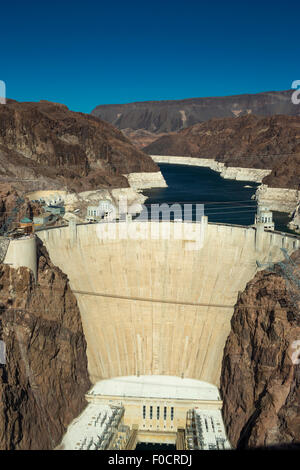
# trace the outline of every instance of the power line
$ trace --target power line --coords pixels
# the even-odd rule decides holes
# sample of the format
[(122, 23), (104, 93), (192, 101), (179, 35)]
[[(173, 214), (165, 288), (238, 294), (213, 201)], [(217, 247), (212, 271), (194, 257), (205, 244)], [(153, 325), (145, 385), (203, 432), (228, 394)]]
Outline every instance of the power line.
[[(247, 200), (245, 201), (217, 201), (213, 202), (197, 201), (182, 201), (164, 202), (164, 201), (156, 203), (138, 203), (142, 206), (148, 207), (159, 206), (160, 206), (164, 204), (169, 205), (173, 205), (177, 204), (184, 205), (197, 205), (195, 204), (218, 206), (221, 204), (227, 205), (231, 206), (229, 208), (233, 205), (238, 208), (243, 207), (251, 207), (255, 208), (257, 203), (253, 201), (255, 200)], [(15, 211), (13, 210), (15, 209), (8, 210), (2, 209), (1, 208), (0, 213), (4, 213), (9, 214)], [(243, 202), (248, 202), (248, 203), (252, 202), (252, 204), (240, 204)], [(23, 198), (22, 203), (26, 202)], [(129, 204), (129, 208), (132, 204), (135, 204), (133, 203)], [(224, 206), (220, 206), (221, 209)], [(235, 206), (234, 204), (239, 204)], [(215, 207), (212, 208), (215, 209)], [(226, 207), (223, 208), (226, 209)]]
[(145, 298), (141, 297), (123, 296), (114, 294), (100, 293), (84, 291), (73, 290), (72, 292), (77, 294), (84, 295), (97, 296), (101, 297), (114, 298), (124, 300), (138, 301), (154, 303), (158, 303), (171, 304), (181, 305), (198, 306), (209, 307), (230, 308), (235, 307), (231, 305), (213, 304), (202, 303), (192, 302), (187, 302), (171, 300)]
[(218, 204), (230, 204), (243, 203), (247, 203), (252, 202), (254, 205), (256, 200), (252, 199), (250, 199), (245, 200), (240, 200), (220, 201), (205, 201), (201, 200), (185, 201), (161, 201), (149, 203), (146, 202), (142, 205), (147, 206), (165, 204), (193, 204), (198, 204), (196, 203), (203, 204), (213, 204), (211, 205)]
[[(226, 211), (233, 209), (245, 209), (245, 211), (247, 211), (256, 212), (256, 208), (251, 208), (251, 206), (232, 206), (234, 207), (220, 208), (210, 208), (206, 210), (204, 207), (205, 214), (216, 213), (221, 213), (224, 211), (224, 213), (228, 213)], [(196, 213), (196, 209), (186, 209), (182, 212), (185, 214), (192, 213)], [(176, 212), (176, 208), (175, 210), (172, 210), (171, 213), (174, 212)], [(161, 209), (158, 213), (162, 213)], [(216, 212), (211, 212), (213, 211), (218, 211)], [(231, 211), (234, 212), (236, 211)], [(143, 213), (142, 211), (141, 214)]]
[[(220, 308), (225, 309), (223, 308), (231, 309), (236, 307), (240, 309), (241, 308), (245, 308), (260, 309), (264, 310), (270, 306), (265, 307), (245, 304), (240, 305), (234, 304), (235, 305), (218, 304), (195, 302), (191, 302), (179, 301), (168, 299), (157, 299), (147, 298), (132, 296), (128, 296), (120, 295), (109, 293), (73, 290), (69, 284), (70, 291), (74, 294), (94, 296), (99, 297), (119, 299), (121, 300), (138, 301), (153, 303), (174, 304), (182, 305), (193, 306)], [(34, 310), (21, 307), (7, 307), (4, 305), (0, 306), (0, 310), (3, 309), (7, 311), (20, 311), (33, 314), (35, 313), (40, 315), (41, 311), (39, 310)], [(43, 291), (49, 291), (50, 294), (54, 291), (58, 291), (61, 295), (64, 291), (64, 289), (50, 288), (37, 285), (37, 287)], [(286, 289), (276, 289), (276, 292), (283, 294), (286, 294)], [(281, 310), (286, 307), (271, 307), (276, 310)], [(2, 301), (0, 297), (0, 302)]]
[[(263, 310), (270, 309), (273, 311), (281, 311), (290, 308), (286, 305), (282, 307), (271, 306), (267, 306), (243, 305), (226, 306), (209, 304), (199, 304), (197, 305), (205, 306), (227, 308), (231, 308), (235, 307), (239, 309), (247, 308), (248, 309)], [(0, 307), (0, 311), (10, 312), (11, 311), (18, 313), (20, 312), (28, 314), (34, 316), (35, 312), (40, 317), (42, 311), (25, 308), (15, 307), (7, 307), (3, 305)], [(71, 335), (77, 334), (68, 328), (63, 327), (59, 332), (58, 337), (67, 332)], [(75, 293), (91, 295), (99, 295), (103, 296), (103, 294), (80, 291), (71, 291)], [(131, 300), (135, 300), (139, 298), (126, 297), (122, 296), (105, 295), (111, 297), (117, 297), (123, 299)], [(32, 342), (29, 346), (31, 350), (32, 349), (36, 351), (40, 354), (41, 353), (41, 349), (35, 346)], [(56, 290), (61, 293), (65, 291), (62, 289), (55, 289), (43, 288), (39, 286), (42, 290)], [(103, 379), (103, 377), (98, 376), (89, 374), (91, 378), (96, 378)], [(18, 338), (18, 343), (28, 346), (28, 344), (23, 342)], [(286, 294), (286, 290), (281, 289), (276, 292), (281, 292)], [(8, 323), (13, 323), (9, 317), (7, 320)], [(57, 321), (48, 320), (51, 324)], [(5, 318), (2, 315), (2, 322)], [(60, 362), (66, 362), (60, 359), (59, 359)], [(86, 374), (87, 370), (82, 369)], [(270, 297), (273, 302), (274, 298)], [(183, 304), (188, 305), (187, 302)], [(82, 331), (83, 335), (84, 333), (83, 329)]]
[[(157, 207), (161, 206), (165, 204), (169, 206), (176, 205), (176, 204), (183, 205), (191, 205), (193, 206), (197, 204), (201, 205), (205, 205), (209, 206), (210, 205), (215, 206), (226, 209), (226, 208), (219, 204), (229, 205), (228, 208), (235, 207), (239, 208), (244, 207), (251, 207), (255, 208), (257, 203), (252, 200), (246, 201), (228, 201), (230, 202), (224, 201), (209, 202), (197, 201), (182, 201), (180, 202), (176, 201), (170, 202), (148, 203), (138, 203), (139, 205), (147, 207)], [(10, 214), (14, 212), (14, 209), (8, 210), (0, 209), (0, 213)], [(243, 202), (248, 202), (248, 203), (252, 202), (252, 204), (240, 204)], [(130, 203), (129, 207), (135, 203)], [(22, 203), (26, 202), (23, 198)], [(217, 207), (213, 207), (214, 210)]]
[[(216, 207), (209, 207), (205, 209), (209, 211), (212, 210), (223, 210), (236, 209), (251, 208), (252, 210), (256, 210), (256, 206), (252, 205), (241, 205), (243, 204), (237, 205), (221, 206), (217, 204), (216, 203)], [(187, 203), (183, 209), (183, 210), (188, 212), (191, 211), (195, 211), (196, 207), (187, 207)], [(147, 210), (150, 208), (154, 209), (155, 212), (156, 207), (150, 206), (146, 206)], [(172, 211), (176, 210), (177, 208), (172, 209), (172, 205), (168, 205), (169, 209)], [(204, 206), (204, 209), (207, 205), (203, 204), (199, 204), (199, 206)], [(196, 206), (198, 204), (188, 204), (188, 206), (192, 206), (192, 205)], [(182, 206), (181, 203), (179, 209), (182, 210)], [(165, 208), (160, 208), (159, 212), (160, 212)], [(179, 203), (177, 203), (178, 205), (179, 207)]]

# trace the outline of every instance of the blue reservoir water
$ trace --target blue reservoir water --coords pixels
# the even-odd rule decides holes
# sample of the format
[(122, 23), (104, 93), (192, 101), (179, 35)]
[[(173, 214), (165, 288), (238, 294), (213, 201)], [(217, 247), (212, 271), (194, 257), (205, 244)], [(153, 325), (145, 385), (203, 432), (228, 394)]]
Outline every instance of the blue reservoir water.
[[(258, 184), (251, 182), (230, 180), (224, 179), (216, 172), (208, 168), (203, 168), (194, 166), (171, 164), (159, 164), (161, 171), (168, 185), (168, 188), (160, 188), (145, 190), (142, 193), (149, 198), (146, 201), (146, 205), (167, 203), (172, 204), (177, 202), (183, 205), (189, 203), (193, 204), (192, 213), (188, 207), (187, 213), (192, 214), (194, 220), (195, 215), (195, 203), (204, 204), (204, 214), (208, 216), (209, 222), (216, 222), (243, 225), (250, 225), (254, 223), (254, 218), (256, 211), (257, 204), (251, 197), (255, 194)], [(288, 215), (284, 213), (274, 212), (275, 230), (289, 231), (286, 226), (289, 220)]]

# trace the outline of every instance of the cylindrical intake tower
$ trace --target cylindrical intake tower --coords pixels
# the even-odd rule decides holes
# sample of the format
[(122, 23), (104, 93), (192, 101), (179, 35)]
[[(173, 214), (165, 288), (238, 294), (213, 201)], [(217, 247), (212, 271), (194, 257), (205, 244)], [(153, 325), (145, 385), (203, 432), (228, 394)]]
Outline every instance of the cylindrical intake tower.
[(34, 276), (36, 281), (37, 277), (37, 259), (36, 238), (34, 234), (29, 236), (25, 236), (17, 239), (10, 240), (6, 255), (4, 259), (4, 264), (9, 264), (16, 268), (23, 266), (28, 268), (33, 271)]

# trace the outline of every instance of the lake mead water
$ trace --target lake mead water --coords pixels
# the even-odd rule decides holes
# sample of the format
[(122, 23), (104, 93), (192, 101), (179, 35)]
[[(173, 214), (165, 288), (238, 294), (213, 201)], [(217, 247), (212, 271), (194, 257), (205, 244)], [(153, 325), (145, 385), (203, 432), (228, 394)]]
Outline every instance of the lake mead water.
[[(254, 223), (254, 218), (256, 211), (257, 204), (251, 197), (255, 194), (258, 184), (253, 182), (229, 180), (223, 178), (216, 172), (208, 168), (185, 165), (169, 164), (159, 164), (161, 171), (168, 185), (168, 188), (160, 188), (145, 190), (142, 193), (147, 196), (146, 204), (158, 204), (167, 203), (171, 204), (178, 202), (182, 204), (187, 203), (200, 204), (204, 204), (204, 214), (208, 216), (209, 222), (216, 222), (243, 225), (250, 225)], [(290, 231), (286, 226), (289, 220), (288, 215), (283, 213), (273, 212), (276, 230)], [(192, 214), (195, 215), (195, 209)]]

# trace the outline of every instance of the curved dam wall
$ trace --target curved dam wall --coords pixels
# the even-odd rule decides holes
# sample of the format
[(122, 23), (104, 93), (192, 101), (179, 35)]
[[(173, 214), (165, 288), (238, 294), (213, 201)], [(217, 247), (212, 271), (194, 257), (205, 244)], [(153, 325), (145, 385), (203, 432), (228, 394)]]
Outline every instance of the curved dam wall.
[[(254, 275), (257, 269), (257, 261), (277, 261), (284, 258), (280, 248), (284, 246), (291, 252), (299, 247), (299, 240), (251, 228), (202, 223), (196, 224), (185, 222), (180, 225), (184, 230), (179, 240), (177, 234), (178, 224), (170, 222), (154, 222), (146, 221), (115, 224), (96, 224), (57, 228), (41, 231), (37, 234), (47, 247), (51, 260), (67, 274), (78, 301), (87, 343), (88, 364), (91, 381), (95, 383), (101, 379), (119, 376), (142, 375), (166, 375), (192, 378), (218, 385), (225, 342), (230, 331), (230, 321), (238, 293)], [(107, 228), (117, 226), (120, 232), (113, 240), (105, 236), (100, 226)], [(193, 245), (194, 231), (201, 226), (202, 242)], [(124, 235), (125, 231), (135, 229), (135, 239), (129, 237)]]

